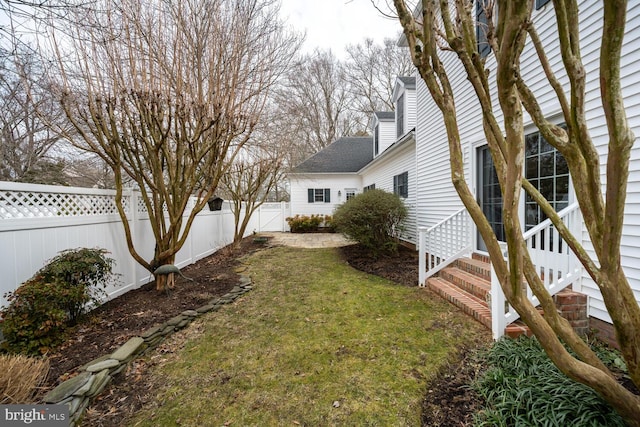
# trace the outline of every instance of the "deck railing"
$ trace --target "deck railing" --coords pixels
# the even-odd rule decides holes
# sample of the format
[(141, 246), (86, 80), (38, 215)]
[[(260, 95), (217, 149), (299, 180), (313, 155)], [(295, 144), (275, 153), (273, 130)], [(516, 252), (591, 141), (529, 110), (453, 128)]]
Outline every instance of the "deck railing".
[(419, 286), (424, 287), (427, 279), (454, 261), (458, 258), (471, 252), (472, 241), (471, 237), (472, 233), (469, 215), (466, 210), (463, 208), (434, 226), (428, 229), (425, 227), (419, 227)]
[[(582, 267), (568, 245), (563, 241), (558, 232), (549, 219), (548, 219), (524, 233), (526, 244), (534, 265), (545, 287), (552, 296), (573, 283), (581, 277)], [(491, 281), (491, 298), (492, 328), (494, 339), (499, 339), (504, 333), (505, 327), (519, 318), (518, 314), (507, 302), (499, 282), (492, 268)], [(574, 203), (558, 213), (567, 227), (574, 236), (578, 236), (581, 231), (582, 218), (578, 204)], [(527, 297), (536, 306), (540, 303), (532, 292), (530, 286), (525, 286)], [(506, 247), (502, 253), (506, 253)]]

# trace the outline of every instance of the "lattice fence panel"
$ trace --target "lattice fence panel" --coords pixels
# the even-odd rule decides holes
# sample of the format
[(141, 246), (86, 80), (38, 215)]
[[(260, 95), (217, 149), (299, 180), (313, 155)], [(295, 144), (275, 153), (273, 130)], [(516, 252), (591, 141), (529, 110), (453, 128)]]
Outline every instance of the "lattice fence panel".
[[(118, 213), (115, 202), (115, 196), (109, 195), (56, 193), (46, 193), (26, 191), (12, 191), (6, 190), (0, 192), (0, 218), (4, 219), (17, 218), (46, 217), (65, 217), (110, 215)], [(129, 198), (123, 200), (127, 212), (129, 208)]]

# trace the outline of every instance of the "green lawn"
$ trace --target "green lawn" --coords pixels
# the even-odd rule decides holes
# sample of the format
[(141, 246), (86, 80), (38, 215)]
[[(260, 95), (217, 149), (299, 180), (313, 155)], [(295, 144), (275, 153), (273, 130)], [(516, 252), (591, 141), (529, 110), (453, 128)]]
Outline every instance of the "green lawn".
[(234, 303), (193, 323), (186, 332), (189, 338), (183, 347), (150, 372), (158, 386), (156, 401), (138, 413), (130, 425), (151, 426), (270, 426), (291, 425), (420, 426), (420, 410), (427, 383), (464, 343), (480, 339), (490, 341), (489, 332), (448, 304), (423, 289), (398, 286), (389, 281), (354, 270), (341, 260), (334, 249), (273, 248), (258, 252), (246, 259), (247, 270), (254, 282), (254, 289)]

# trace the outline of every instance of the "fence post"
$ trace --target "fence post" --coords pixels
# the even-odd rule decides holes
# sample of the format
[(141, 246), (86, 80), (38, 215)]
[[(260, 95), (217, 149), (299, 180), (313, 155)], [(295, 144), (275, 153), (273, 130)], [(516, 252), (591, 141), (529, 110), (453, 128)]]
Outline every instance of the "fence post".
[(419, 235), (419, 242), (418, 246), (419, 254), (419, 281), (418, 285), (421, 287), (425, 287), (426, 273), (427, 266), (426, 257), (426, 234), (427, 228), (422, 226), (418, 227)]
[[(129, 212), (130, 230), (132, 241), (136, 241), (135, 240), (137, 233), (137, 225), (139, 219), (138, 208), (138, 196), (136, 192), (133, 188), (129, 188), (122, 192), (126, 194), (129, 199)], [(129, 257), (131, 264), (133, 280), (133, 285), (134, 289), (138, 287), (137, 262), (132, 256)], [(127, 252), (129, 249), (127, 246)]]

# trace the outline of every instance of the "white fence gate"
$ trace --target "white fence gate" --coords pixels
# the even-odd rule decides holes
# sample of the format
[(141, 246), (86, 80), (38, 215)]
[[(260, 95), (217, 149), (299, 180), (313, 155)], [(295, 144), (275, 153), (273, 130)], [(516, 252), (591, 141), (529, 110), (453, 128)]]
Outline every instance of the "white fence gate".
[[(115, 205), (115, 191), (6, 182), (0, 182), (0, 306), (6, 305), (4, 294), (15, 289), (31, 276), (60, 251), (80, 247), (105, 248), (116, 262), (114, 271), (119, 274), (118, 283), (107, 288), (107, 294), (112, 298), (147, 283), (151, 278), (149, 273), (135, 262), (128, 252), (123, 227)], [(182, 267), (195, 262), (213, 253), (233, 241), (234, 221), (229, 203), (224, 203), (221, 211), (210, 211), (206, 208), (197, 214), (185, 244), (176, 257), (176, 265)], [(124, 203), (135, 246), (147, 260), (152, 257), (155, 243), (144, 205), (136, 191), (127, 190)], [(271, 203), (264, 205), (253, 215), (247, 228), (247, 234), (254, 232), (287, 231), (285, 219), (288, 215), (289, 203)]]

